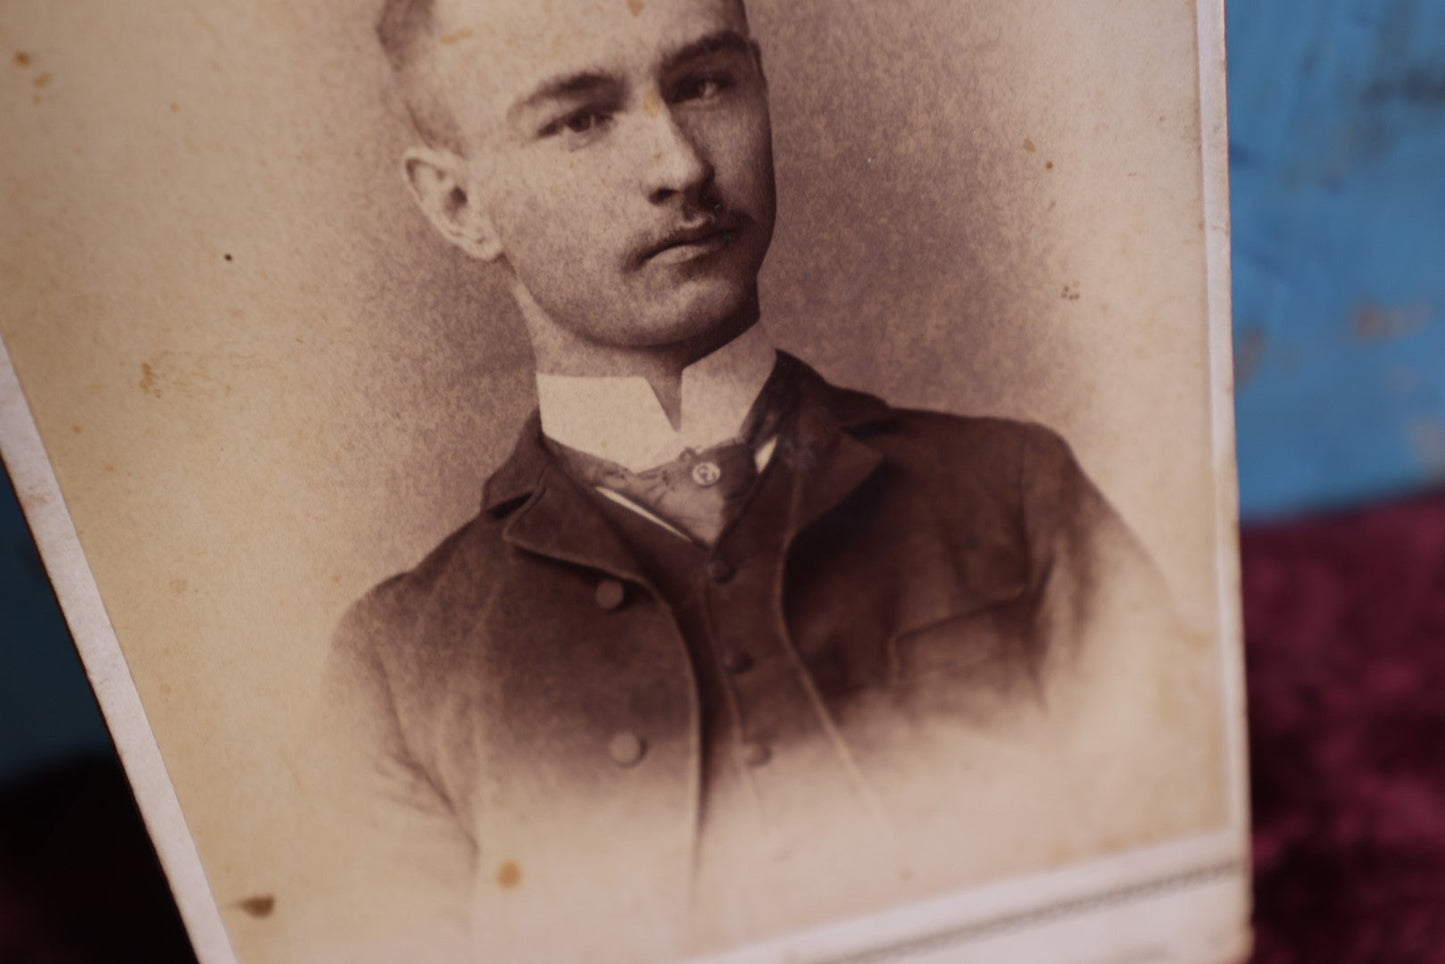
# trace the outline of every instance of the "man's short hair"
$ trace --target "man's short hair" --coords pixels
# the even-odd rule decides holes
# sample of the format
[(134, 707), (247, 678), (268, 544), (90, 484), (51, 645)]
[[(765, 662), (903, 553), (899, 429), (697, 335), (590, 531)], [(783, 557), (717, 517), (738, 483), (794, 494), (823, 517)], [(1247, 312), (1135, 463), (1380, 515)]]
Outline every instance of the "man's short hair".
[(414, 63), (418, 55), (420, 45), (428, 39), (434, 25), (434, 0), (385, 0), (376, 28), (377, 36), (384, 51), (393, 68), (399, 71)]
[(385, 54), (400, 82), (405, 104), (416, 132), (431, 146), (459, 150), (461, 139), (454, 120), (439, 91), (429, 82), (420, 79), (416, 69), (424, 58), (427, 46), (435, 40), (435, 0), (386, 0), (376, 24), (376, 35)]
[[(461, 138), (453, 117), (441, 101), (440, 90), (422, 89), (409, 77), (423, 58), (428, 45), (435, 40), (435, 0), (384, 0), (381, 12), (376, 24), (376, 35), (389, 62), (401, 81), (406, 105), (415, 129), (429, 145), (456, 150), (460, 148)], [(735, 1), (746, 22), (746, 4), (741, 0)]]

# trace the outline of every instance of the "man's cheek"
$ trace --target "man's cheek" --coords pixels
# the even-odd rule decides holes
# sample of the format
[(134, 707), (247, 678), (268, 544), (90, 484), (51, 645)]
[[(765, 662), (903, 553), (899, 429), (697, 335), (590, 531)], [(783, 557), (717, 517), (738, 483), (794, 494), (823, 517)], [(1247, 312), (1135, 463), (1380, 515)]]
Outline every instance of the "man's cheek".
[(577, 177), (569, 168), (568, 162), (562, 158), (535, 154), (520, 159), (509, 192), (516, 201), (519, 212), (533, 218), (552, 217), (568, 207), (572, 195), (576, 193)]

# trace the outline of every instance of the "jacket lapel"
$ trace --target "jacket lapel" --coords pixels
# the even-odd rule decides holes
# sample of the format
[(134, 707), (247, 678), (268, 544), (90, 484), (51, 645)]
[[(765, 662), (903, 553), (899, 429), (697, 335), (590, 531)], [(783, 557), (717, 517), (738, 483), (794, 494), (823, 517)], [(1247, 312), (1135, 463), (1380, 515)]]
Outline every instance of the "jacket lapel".
[[(532, 413), (509, 460), (486, 482), (483, 509), (497, 516), (511, 515), (502, 533), (508, 543), (527, 552), (595, 569), (651, 587), (631, 550), (581, 486), (558, 466), (543, 444), (538, 413)], [(784, 363), (794, 367), (797, 387), (797, 420), (793, 431), (780, 440), (776, 456), (785, 459), (793, 477), (788, 540), (840, 505), (881, 467), (884, 457), (864, 440), (869, 432), (884, 429), (893, 418), (892, 408), (874, 396), (832, 386), (802, 361), (781, 352)]]
[(484, 493), (484, 510), (498, 516), (510, 516), (503, 530), (503, 540), (520, 550), (564, 562), (593, 569), (652, 588), (634, 555), (582, 486), (559, 468), (542, 441), (539, 416), (534, 412), (527, 422), (511, 457), (488, 481)]
[(836, 508), (874, 474), (883, 464), (883, 455), (858, 437), (885, 426), (893, 417), (892, 409), (878, 398), (862, 393), (833, 387), (802, 362), (785, 355), (798, 369), (799, 392), (797, 421), (792, 437), (780, 442), (780, 453), (789, 460), (794, 479), (789, 528), (789, 540)]

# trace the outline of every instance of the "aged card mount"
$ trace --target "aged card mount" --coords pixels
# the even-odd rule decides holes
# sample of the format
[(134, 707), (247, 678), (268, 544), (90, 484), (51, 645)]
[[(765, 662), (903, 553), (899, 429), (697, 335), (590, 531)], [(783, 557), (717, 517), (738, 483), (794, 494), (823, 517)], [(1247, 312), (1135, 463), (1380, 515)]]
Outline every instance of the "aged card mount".
[(1026, 2), (697, 0), (269, 0), (247, 4), (15, 2), (0, 15), (6, 68), (0, 446), (201, 961), (936, 961), (1224, 964), (1247, 956), (1250, 903), (1231, 392), (1223, 16), (1221, 3)]

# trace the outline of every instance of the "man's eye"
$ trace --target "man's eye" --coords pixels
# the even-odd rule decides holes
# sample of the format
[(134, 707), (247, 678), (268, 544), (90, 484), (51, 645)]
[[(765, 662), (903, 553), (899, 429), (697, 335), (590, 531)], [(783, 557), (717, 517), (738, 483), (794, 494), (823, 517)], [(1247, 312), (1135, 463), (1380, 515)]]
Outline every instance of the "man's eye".
[(564, 120), (564, 127), (574, 133), (587, 133), (600, 126), (606, 119), (599, 113), (591, 111), (572, 115)]
[(568, 114), (546, 125), (540, 133), (544, 136), (551, 136), (563, 133), (582, 135), (593, 133), (603, 127), (609, 119), (609, 115), (604, 112), (595, 110), (583, 110)]
[(677, 85), (674, 91), (674, 100), (678, 102), (694, 100), (708, 100), (717, 96), (730, 85), (729, 80), (725, 75), (713, 74), (706, 74), (687, 78)]

